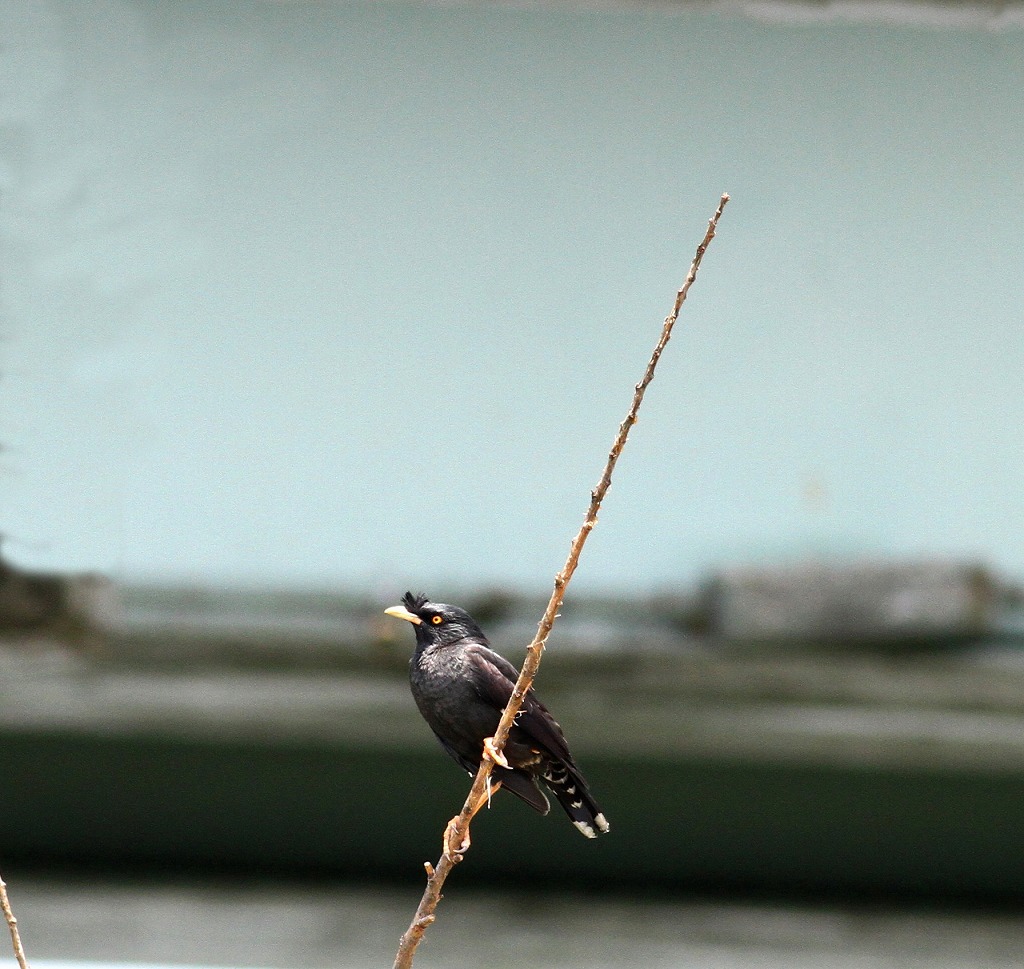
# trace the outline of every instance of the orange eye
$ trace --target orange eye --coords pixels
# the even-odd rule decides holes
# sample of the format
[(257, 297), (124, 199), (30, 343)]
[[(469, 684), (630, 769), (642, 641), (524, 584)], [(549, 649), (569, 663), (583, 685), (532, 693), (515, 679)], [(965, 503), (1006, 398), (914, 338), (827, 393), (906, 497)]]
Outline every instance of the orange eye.
[(432, 624), (439, 625), (443, 622), (443, 618), (439, 615), (434, 615), (431, 620)]

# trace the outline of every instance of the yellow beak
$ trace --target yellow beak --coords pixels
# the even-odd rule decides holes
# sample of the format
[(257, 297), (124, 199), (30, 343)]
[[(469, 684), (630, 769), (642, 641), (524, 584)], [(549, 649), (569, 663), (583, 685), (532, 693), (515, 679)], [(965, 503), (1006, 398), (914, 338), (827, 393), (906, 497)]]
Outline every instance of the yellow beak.
[(385, 614), (397, 618), (402, 619), (417, 625), (422, 624), (422, 620), (417, 616), (401, 606), (394, 606), (384, 610)]

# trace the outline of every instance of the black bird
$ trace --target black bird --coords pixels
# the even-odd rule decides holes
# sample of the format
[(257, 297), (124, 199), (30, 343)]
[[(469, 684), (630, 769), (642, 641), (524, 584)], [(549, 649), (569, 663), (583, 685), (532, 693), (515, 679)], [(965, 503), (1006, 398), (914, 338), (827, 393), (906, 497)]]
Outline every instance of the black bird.
[(461, 608), (405, 593), (402, 605), (384, 610), (387, 614), (413, 623), (417, 646), (410, 663), (411, 691), (420, 711), (447, 753), (470, 774), (475, 774), (485, 751), (495, 760), (492, 778), (543, 815), (549, 812), (549, 802), (539, 785), (543, 782), (575, 825), (589, 839), (610, 829), (570, 753), (562, 729), (530, 689), (502, 752), (496, 757), (491, 741), (519, 674), (516, 668), (489, 647), (488, 640), (474, 619)]

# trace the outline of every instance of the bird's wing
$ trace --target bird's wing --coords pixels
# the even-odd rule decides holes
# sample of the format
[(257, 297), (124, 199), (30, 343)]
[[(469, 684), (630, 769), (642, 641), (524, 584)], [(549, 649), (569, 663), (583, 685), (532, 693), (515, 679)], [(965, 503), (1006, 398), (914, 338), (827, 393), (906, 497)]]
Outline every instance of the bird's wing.
[[(503, 787), (524, 801), (535, 810), (544, 815), (549, 812), (550, 806), (546, 796), (540, 789), (534, 777), (514, 770), (508, 770), (495, 766), (493, 773), (494, 777), (501, 782)], [(435, 733), (436, 738), (447, 753), (471, 776), (476, 775), (479, 765), (464, 756), (442, 737)]]
[[(504, 708), (510, 697), (519, 674), (515, 667), (500, 655), (483, 645), (474, 645), (467, 648), (474, 685), (480, 696), (500, 711)], [(556, 759), (572, 763), (567, 744), (559, 725), (531, 689), (526, 696), (515, 725)]]
[(472, 776), (477, 772), (479, 764), (473, 762), (469, 759), (465, 757), (440, 735), (435, 732), (435, 736), (447, 754)]
[(541, 790), (533, 776), (517, 771), (495, 768), (494, 775), (502, 784), (503, 788), (514, 794), (542, 815), (548, 814), (550, 807), (547, 797)]

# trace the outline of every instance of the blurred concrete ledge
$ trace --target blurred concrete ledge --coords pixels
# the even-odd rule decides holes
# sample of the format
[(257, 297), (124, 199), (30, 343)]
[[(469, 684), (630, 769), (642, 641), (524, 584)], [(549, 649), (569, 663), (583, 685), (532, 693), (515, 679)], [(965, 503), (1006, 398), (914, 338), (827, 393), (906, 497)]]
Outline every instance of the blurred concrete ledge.
[[(864, 23), (903, 27), (911, 26), (950, 29), (1019, 29), (1024, 26), (1024, 5), (1000, 0), (530, 0), (532, 6), (557, 10), (610, 11), (643, 11), (663, 13), (721, 13), (775, 23)], [(523, 0), (501, 0), (506, 6), (523, 6)], [(420, 0), (427, 4), (446, 3), (450, 0)], [(471, 7), (473, 0), (464, 0)]]
[(810, 562), (781, 567), (743, 567), (723, 570), (707, 582), (704, 595), (708, 630), (717, 638), (733, 642), (819, 642), (834, 645), (918, 643), (922, 645), (973, 639), (994, 634), (1005, 625), (1007, 607), (1016, 595), (1012, 588), (979, 563), (943, 560), (898, 561)]
[[(840, 567), (817, 564), (781, 569), (749, 568), (720, 573), (693, 594), (648, 599), (578, 599), (566, 605), (547, 649), (539, 690), (569, 723), (586, 725), (576, 743), (627, 757), (635, 750), (662, 756), (752, 758), (766, 763), (788, 760), (1024, 771), (1024, 638), (1015, 590), (975, 565), (959, 563), (861, 564)], [(6, 729), (58, 729), (105, 732), (164, 731), (195, 736), (287, 736), (383, 746), (431, 743), (409, 700), (405, 676), (411, 647), (407, 628), (384, 617), (377, 599), (315, 592), (269, 592), (111, 586), (87, 576), (91, 610), (76, 612), (71, 650), (62, 647), (64, 597), (51, 593), (53, 616), (0, 637), (0, 724)], [(544, 602), (493, 590), (460, 598), (486, 626), (496, 646), (518, 665)]]
[[(912, 660), (906, 681), (901, 684), (907, 664), (859, 667), (794, 660), (786, 671), (772, 670), (762, 661), (705, 661), (692, 656), (643, 658), (595, 677), (567, 659), (544, 669), (538, 688), (565, 724), (582, 759), (591, 751), (627, 760), (633, 757), (753, 760), (767, 765), (789, 762), (992, 772), (1024, 772), (1024, 663), (987, 657), (980, 666), (967, 662), (922, 665)], [(353, 745), (385, 753), (396, 749), (434, 751), (433, 741), (412, 705), (404, 677), (386, 669), (359, 673), (214, 670), (171, 672), (105, 668), (102, 662), (48, 650), (31, 654), (0, 652), (0, 731), (41, 731), (128, 737), (142, 732), (204, 741), (277, 740)], [(847, 684), (827, 683), (829, 669)], [(976, 698), (956, 688), (965, 683)]]
[(892, 27), (924, 27), (947, 29), (1020, 30), (1024, 25), (1024, 5), (998, 0), (695, 0), (694, 6), (775, 23), (854, 23), (877, 24)]
[(121, 599), (112, 582), (97, 574), (64, 575), (22, 569), (11, 563), (0, 553), (0, 642), (40, 639), (54, 639), (72, 648), (88, 648), (99, 645), (120, 621)]
[[(718, 571), (694, 589), (683, 589), (645, 598), (569, 596), (552, 638), (564, 651), (589, 654), (676, 653), (691, 647), (723, 649), (769, 647), (772, 655), (814, 645), (830, 652), (935, 650), (987, 640), (1024, 644), (1024, 597), (1020, 588), (978, 563), (953, 560), (899, 561), (808, 562), (794, 565), (734, 568)], [(369, 647), (381, 654), (406, 655), (407, 635), (383, 616), (380, 600), (328, 591), (243, 591), (124, 585), (112, 596), (96, 597), (97, 628), (113, 632), (108, 638), (113, 652), (140, 662), (189, 662), (257, 665), (346, 666)], [(467, 607), (495, 642), (526, 645), (532, 637), (547, 597), (531, 597), (500, 589), (453, 591), (444, 597)]]
[[(895, 892), (1024, 897), (1024, 655), (1012, 623), (969, 627), (976, 634), (849, 644), (711, 636), (696, 596), (641, 603), (606, 599), (569, 605), (546, 654), (538, 689), (556, 711), (613, 824), (613, 836), (589, 846), (555, 815), (542, 819), (501, 796), (486, 819), (474, 870), (479, 878), (500, 873), (510, 863), (503, 845), (517, 843), (515, 866), (532, 879), (601, 879), (683, 886), (722, 885), (785, 891)], [(293, 869), (395, 877), (434, 853), (438, 833), (464, 797), (467, 781), (442, 755), (412, 705), (404, 675), (411, 646), (406, 628), (381, 616), (382, 602), (333, 596), (122, 589), (121, 626), (99, 647), (69, 651), (45, 635), (24, 636), (0, 650), (0, 836), (7, 857), (139, 866)], [(517, 662), (534, 629), (539, 604), (494, 592), (465, 602), (485, 620), (497, 647)]]

